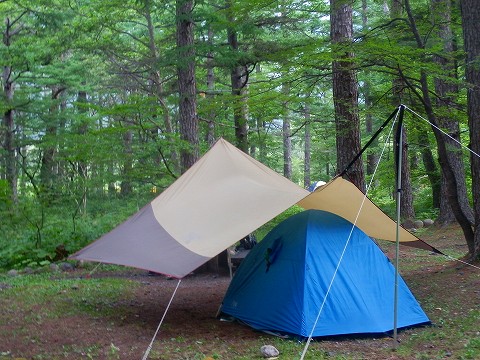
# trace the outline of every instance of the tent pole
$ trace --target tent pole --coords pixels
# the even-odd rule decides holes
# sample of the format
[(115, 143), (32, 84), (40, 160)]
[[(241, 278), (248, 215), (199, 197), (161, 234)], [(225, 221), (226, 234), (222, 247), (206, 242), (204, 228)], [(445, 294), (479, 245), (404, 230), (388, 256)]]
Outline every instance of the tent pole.
[(396, 200), (396, 210), (397, 214), (396, 225), (396, 235), (395, 258), (395, 268), (394, 291), (394, 310), (393, 331), (394, 349), (396, 349), (398, 344), (398, 288), (399, 266), (399, 244), (400, 230), (401, 216), (400, 212), (401, 208), (402, 177), (403, 147), (403, 125), (404, 105), (399, 105), (399, 119), (396, 136), (397, 158), (397, 174), (396, 185), (397, 189)]

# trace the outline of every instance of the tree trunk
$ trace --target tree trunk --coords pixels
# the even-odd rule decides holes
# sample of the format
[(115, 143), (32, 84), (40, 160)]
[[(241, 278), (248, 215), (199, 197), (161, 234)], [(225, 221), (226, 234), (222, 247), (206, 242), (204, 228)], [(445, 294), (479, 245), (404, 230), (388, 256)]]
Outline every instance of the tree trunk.
[(432, 153), (431, 147), (430, 140), (426, 132), (423, 128), (417, 130), (418, 142), (421, 146), (421, 150), (422, 160), (427, 176), (429, 180), (432, 191), (432, 206), (437, 209), (441, 208), (440, 207), (441, 197), (441, 176), (434, 157)]
[(471, 260), (480, 260), (480, 157), (480, 122), (479, 118), (480, 110), (480, 44), (478, 40), (480, 17), (480, 3), (476, 0), (460, 0), (462, 19), (462, 23), (464, 42), (464, 46), (466, 54), (466, 68), (465, 73), (468, 84), (467, 97), (467, 104), (468, 120), (470, 135), (470, 148), (476, 154), (471, 154), (472, 189), (475, 223), (474, 221), (474, 232), (473, 243), (471, 247), (469, 246)]
[[(372, 106), (373, 103), (371, 93), (371, 88), (370, 81), (367, 77), (364, 82), (363, 89), (363, 95), (367, 112), (365, 116), (365, 120), (366, 134), (372, 136), (374, 132), (373, 125), (373, 116), (369, 110)], [(378, 140), (376, 138), (370, 147), (375, 150), (368, 150), (366, 158), (366, 173), (371, 176), (374, 172), (379, 159), (377, 153), (375, 149), (378, 144)], [(368, 19), (367, 15), (368, 11), (368, 7), (367, 0), (362, 0), (362, 25), (363, 31), (368, 31)]]
[[(404, 127), (402, 134), (402, 158), (403, 160), (401, 166), (401, 180), (400, 209), (400, 216), (403, 223), (409, 223), (415, 220), (415, 213), (413, 203), (413, 192), (411, 184), (411, 178), (410, 163), (408, 160), (408, 148), (409, 146), (407, 138), (407, 131)], [(395, 170), (395, 175), (397, 176), (398, 170), (398, 166), (396, 163)], [(399, 149), (395, 148), (395, 152)], [(395, 158), (398, 158), (397, 153)]]
[[(471, 223), (474, 224), (474, 215), (468, 199), (465, 175), (465, 170), (460, 142), (460, 127), (458, 121), (455, 120), (456, 98), (459, 94), (459, 90), (456, 84), (458, 78), (456, 70), (457, 66), (455, 59), (456, 45), (453, 40), (454, 36), (451, 26), (451, 0), (432, 0), (432, 6), (434, 17), (434, 23), (438, 28), (438, 37), (442, 44), (443, 51), (434, 57), (434, 61), (444, 70), (444, 74), (455, 81), (447, 81), (443, 78), (434, 79), (435, 89), (437, 96), (435, 99), (437, 108), (439, 108), (442, 115), (438, 117), (438, 125), (454, 139), (458, 141), (458, 143), (447, 137), (445, 139), (448, 151), (449, 162), (452, 166), (457, 181), (460, 198), (461, 207)], [(449, 204), (440, 204), (440, 211), (437, 221), (437, 225), (445, 225), (455, 220), (455, 217)], [(445, 192), (439, 198), (443, 201), (449, 198)], [(448, 190), (444, 185), (442, 190)], [(445, 185), (445, 180), (441, 182)]]
[(282, 88), (282, 93), (285, 98), (282, 102), (282, 118), (283, 122), (282, 126), (283, 142), (283, 163), (284, 165), (283, 176), (289, 179), (292, 179), (292, 150), (291, 131), (290, 116), (288, 107), (288, 103), (287, 99), (289, 91), (289, 86), (283, 83)]
[(128, 196), (132, 194), (133, 188), (131, 181), (131, 175), (133, 168), (133, 152), (132, 147), (133, 137), (133, 133), (131, 130), (127, 130), (123, 135), (123, 141), (124, 153), (122, 173), (122, 181), (120, 187), (120, 192), (122, 196)]
[[(206, 61), (207, 71), (206, 84), (207, 82), (207, 99), (210, 99), (209, 103), (210, 109), (208, 121), (207, 126), (207, 130), (205, 138), (210, 147), (214, 145), (215, 139), (215, 121), (216, 115), (215, 108), (213, 105), (214, 100), (215, 78), (213, 58), (213, 51), (209, 50)], [(211, 27), (209, 27), (208, 32), (208, 44), (211, 50), (213, 46), (213, 41), (214, 35), (213, 31)]]
[[(232, 94), (234, 98), (233, 103), (235, 134), (238, 148), (248, 154), (248, 126), (247, 113), (248, 113), (245, 96), (245, 91), (247, 83), (247, 71), (246, 66), (237, 64), (235, 64), (231, 69), (230, 73), (232, 90)], [(236, 30), (230, 25), (227, 30), (228, 43), (234, 54), (236, 57), (239, 50), (238, 41), (238, 36)], [(229, 10), (228, 17), (228, 21), (233, 24), (234, 20), (234, 16), (231, 12), (231, 2), (228, 0), (225, 5)]]
[[(424, 69), (420, 69), (421, 98), (428, 119), (431, 124), (437, 142), (439, 161), (443, 175), (447, 184), (446, 188), (448, 192), (447, 196), (456, 218), (462, 229), (470, 254), (473, 254), (474, 234), (472, 227), (464, 208), (462, 205), (461, 195), (459, 191), (458, 179), (456, 177), (456, 172), (454, 169), (456, 164), (452, 163), (452, 158), (449, 156), (445, 136), (437, 129), (439, 126), (438, 121), (433, 111), (433, 106), (430, 96), (430, 92), (427, 75)], [(417, 29), (415, 19), (412, 13), (409, 0), (404, 0), (410, 27), (417, 43), (418, 48), (424, 49), (425, 45)], [(414, 92), (417, 87), (410, 86)]]
[(310, 113), (310, 108), (308, 104), (305, 104), (304, 113), (304, 119), (305, 123), (304, 130), (304, 187), (307, 188), (310, 186), (312, 180), (311, 177), (311, 136)]
[(47, 199), (54, 195), (54, 187), (57, 182), (57, 174), (55, 172), (55, 157), (57, 150), (57, 145), (56, 138), (58, 134), (58, 128), (56, 120), (59, 112), (59, 106), (57, 103), (59, 97), (66, 88), (56, 86), (53, 87), (51, 96), (52, 104), (49, 110), (49, 116), (45, 130), (45, 135), (44, 139), (47, 143), (44, 147), (42, 156), (42, 160), (40, 172), (41, 190), (44, 192)]
[[(14, 95), (15, 87), (13, 76), (13, 71), (11, 66), (5, 65), (3, 68), (2, 78), (3, 86), (3, 95), (6, 102), (2, 120), (2, 124), (4, 136), (2, 144), (3, 150), (4, 151), (3, 160), (5, 171), (4, 177), (8, 184), (10, 192), (10, 199), (12, 204), (15, 205), (18, 203), (18, 184), (17, 161), (17, 149), (15, 143), (15, 111), (12, 104)], [(20, 30), (13, 28), (13, 24), (19, 19), (12, 21), (8, 17), (5, 22), (6, 27), (3, 36), (3, 43), (7, 48), (11, 45), (12, 37)]]
[[(80, 181), (80, 199), (78, 207), (79, 212), (84, 215), (86, 214), (87, 200), (87, 174), (88, 176), (87, 167), (87, 163), (82, 155), (77, 163), (77, 171), (79, 175)], [(78, 134), (81, 136), (86, 136), (88, 129), (88, 124), (86, 120), (82, 117), (78, 129)], [(77, 101), (80, 105), (81, 103), (86, 104), (87, 102), (87, 93), (84, 91), (79, 91), (78, 94)], [(85, 108), (81, 107), (79, 109), (80, 114), (86, 112)]]
[[(352, 67), (354, 57), (349, 48), (353, 39), (353, 31), (352, 10), (351, 1), (343, 0), (331, 0), (330, 4), (331, 8), (331, 30), (332, 46), (334, 50), (333, 73), (333, 95), (335, 116), (336, 130), (337, 170), (339, 173), (345, 170), (352, 160), (361, 151), (360, 136), (360, 121), (358, 113), (358, 90), (355, 72)], [(350, 168), (345, 175), (360, 189), (364, 192), (365, 186), (363, 164), (360, 157)]]
[[(10, 196), (12, 204), (18, 204), (18, 186), (17, 182), (18, 178), (17, 171), (17, 153), (15, 143), (15, 137), (14, 110), (12, 107), (8, 107), (3, 114), (2, 124), (4, 135), (3, 143), (5, 172), (5, 178), (8, 184), (10, 191)], [(15, 86), (11, 78), (12, 72), (10, 67), (6, 66), (5, 65), (3, 73), (3, 85), (4, 83), (3, 91), (7, 104), (11, 104), (13, 100), (14, 90)]]
[(177, 30), (177, 46), (179, 62), (177, 67), (178, 77), (179, 101), (179, 112), (180, 134), (181, 139), (187, 143), (190, 147), (181, 151), (181, 169), (183, 173), (195, 163), (199, 156), (198, 121), (196, 95), (195, 64), (194, 33), (194, 25), (193, 14), (194, 0), (176, 0)]
[[(161, 60), (157, 46), (155, 42), (155, 29), (151, 14), (152, 0), (145, 0), (144, 16), (147, 23), (148, 35), (148, 45), (150, 53), (150, 65), (151, 69), (149, 78), (150, 84), (150, 92), (153, 97), (156, 98), (158, 103), (163, 111), (163, 118), (165, 130), (164, 129), (164, 134), (172, 135), (174, 131), (170, 114), (170, 110), (166, 102), (163, 86), (163, 80), (162, 75), (158, 69), (158, 65)], [(180, 165), (178, 159), (178, 155), (173, 146), (172, 145), (170, 152), (170, 161), (176, 171), (180, 171)], [(157, 129), (153, 129), (153, 136), (157, 137)], [(157, 163), (161, 163), (162, 159), (157, 159)], [(169, 142), (173, 145), (173, 139)]]
[[(413, 205), (413, 193), (411, 181), (411, 177), (410, 164), (408, 156), (408, 145), (407, 128), (403, 132), (402, 144), (403, 142), (402, 151), (402, 159), (403, 159), (401, 171), (402, 181), (402, 187), (400, 197), (400, 216), (403, 222), (412, 222), (415, 218), (415, 213)], [(395, 106), (397, 106), (402, 103), (403, 95), (403, 90), (405, 87), (404, 79), (398, 77), (393, 80), (393, 102)], [(393, 0), (390, 17), (392, 18), (396, 18), (401, 16), (402, 9), (400, 0)], [(395, 175), (398, 176), (398, 167), (395, 165)]]

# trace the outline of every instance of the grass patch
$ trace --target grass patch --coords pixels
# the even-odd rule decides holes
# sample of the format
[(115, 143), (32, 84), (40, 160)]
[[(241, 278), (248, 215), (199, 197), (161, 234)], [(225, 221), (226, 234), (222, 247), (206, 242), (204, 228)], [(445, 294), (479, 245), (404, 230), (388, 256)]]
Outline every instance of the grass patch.
[(109, 278), (100, 279), (80, 278), (70, 278), (64, 275), (38, 274), (13, 277), (1, 276), (0, 281), (4, 288), (1, 293), (1, 305), (10, 312), (22, 314), (24, 325), (40, 324), (47, 319), (55, 319), (82, 314), (88, 314), (98, 316), (111, 316), (115, 311), (112, 305), (117, 303), (121, 299), (129, 298), (136, 283), (123, 279)]

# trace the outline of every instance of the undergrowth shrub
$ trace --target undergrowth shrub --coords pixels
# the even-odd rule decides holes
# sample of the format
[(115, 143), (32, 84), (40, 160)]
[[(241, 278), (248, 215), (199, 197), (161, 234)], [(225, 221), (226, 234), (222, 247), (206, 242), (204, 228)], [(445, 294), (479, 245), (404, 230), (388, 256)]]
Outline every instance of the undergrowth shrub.
[(86, 214), (73, 217), (74, 209), (67, 206), (56, 205), (44, 210), (43, 218), (39, 215), (40, 211), (34, 204), (28, 209), (28, 213), (20, 214), (0, 224), (0, 269), (21, 269), (28, 266), (33, 268), (47, 265), (56, 259), (56, 247), (63, 244), (66, 251), (71, 254), (102, 236), (139, 209), (143, 205), (143, 201), (136, 199), (91, 200)]

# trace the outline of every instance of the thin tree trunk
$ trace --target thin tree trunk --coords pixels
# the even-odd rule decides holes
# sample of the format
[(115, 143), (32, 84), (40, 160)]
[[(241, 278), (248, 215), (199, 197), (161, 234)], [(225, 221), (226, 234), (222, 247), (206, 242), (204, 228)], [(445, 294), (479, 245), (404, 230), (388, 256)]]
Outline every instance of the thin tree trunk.
[[(13, 77), (13, 71), (12, 67), (8, 65), (4, 65), (2, 74), (3, 90), (3, 94), (6, 104), (2, 119), (2, 124), (4, 136), (2, 146), (4, 151), (3, 160), (5, 171), (4, 177), (8, 184), (10, 191), (10, 198), (13, 206), (18, 204), (18, 183), (17, 160), (17, 149), (15, 143), (15, 111), (12, 104), (15, 90), (15, 85)], [(12, 21), (8, 17), (5, 22), (6, 27), (3, 36), (3, 44), (8, 48), (11, 44), (12, 38), (20, 31), (20, 27), (14, 28), (13, 26), (19, 19)]]
[(284, 165), (283, 176), (289, 179), (292, 179), (292, 150), (291, 131), (290, 116), (288, 106), (288, 102), (286, 99), (288, 96), (289, 90), (289, 86), (283, 83), (282, 90), (283, 96), (285, 96), (285, 100), (282, 103), (282, 118), (283, 122), (282, 126), (283, 144), (283, 163)]
[[(230, 73), (232, 90), (232, 94), (234, 98), (233, 103), (234, 120), (236, 144), (238, 148), (248, 154), (248, 129), (247, 112), (245, 97), (245, 91), (247, 83), (247, 70), (245, 66), (235, 64), (232, 68)], [(237, 32), (230, 26), (227, 31), (228, 41), (229, 45), (235, 54), (239, 51)], [(233, 17), (230, 13), (229, 17), (231, 22), (233, 22)], [(229, 1), (227, 1), (227, 7), (231, 6)]]
[(306, 102), (304, 109), (304, 119), (305, 123), (304, 130), (304, 187), (307, 188), (310, 186), (311, 182), (311, 134), (310, 115), (311, 117), (310, 110), (310, 106)]
[(427, 176), (429, 180), (432, 191), (432, 206), (437, 209), (441, 208), (440, 207), (441, 197), (441, 176), (431, 149), (430, 140), (427, 133), (421, 128), (417, 133), (418, 139), (418, 143), (421, 144), (421, 150), (422, 160)]
[(122, 181), (120, 186), (121, 196), (128, 196), (132, 194), (133, 188), (131, 181), (131, 175), (133, 168), (133, 152), (132, 147), (133, 137), (133, 133), (131, 130), (127, 130), (123, 135), (123, 144), (124, 152), (122, 174)]
[(207, 126), (206, 140), (210, 147), (214, 144), (215, 140), (215, 121), (216, 115), (215, 108), (213, 105), (215, 85), (215, 77), (213, 59), (213, 50), (212, 52), (214, 34), (212, 29), (213, 28), (209, 27), (208, 32), (208, 44), (210, 49), (207, 55), (206, 65), (207, 67), (207, 76), (206, 80), (207, 86), (207, 97), (210, 101), (209, 102), (210, 109), (208, 121)]
[[(161, 61), (158, 49), (155, 42), (155, 30), (151, 14), (152, 0), (145, 0), (145, 10), (144, 15), (147, 23), (147, 27), (149, 36), (149, 40), (148, 44), (151, 58), (150, 87), (150, 92), (156, 99), (163, 111), (163, 118), (165, 129), (164, 134), (173, 135), (174, 131), (170, 114), (170, 110), (166, 102), (163, 86), (163, 79), (159, 69), (158, 71), (158, 63)], [(170, 152), (170, 160), (175, 170), (180, 172), (180, 165), (178, 159), (178, 155), (173, 146), (172, 145)], [(157, 136), (157, 129), (153, 129), (154, 136)], [(156, 163), (161, 163), (162, 159), (158, 159)], [(173, 145), (173, 139), (169, 142)]]
[[(5, 178), (9, 186), (12, 204), (18, 204), (18, 186), (17, 182), (18, 178), (17, 171), (17, 153), (15, 143), (15, 129), (14, 116), (15, 112), (13, 107), (8, 107), (3, 114), (2, 122), (4, 135), (3, 143), (5, 171)], [(3, 73), (3, 85), (4, 83), (3, 92), (7, 103), (12, 103), (13, 99), (15, 86), (12, 80), (12, 71), (10, 67), (6, 66), (5, 65)]]
[[(363, 90), (365, 105), (367, 112), (365, 116), (365, 120), (366, 134), (370, 136), (373, 135), (374, 131), (373, 127), (374, 125), (373, 120), (373, 116), (369, 110), (372, 106), (372, 101), (370, 80), (368, 78), (364, 80)], [(378, 162), (378, 156), (376, 151), (367, 151), (366, 162), (366, 172), (368, 175), (372, 175), (375, 169)], [(367, 13), (368, 7), (367, 0), (362, 0), (362, 27), (364, 31), (368, 31), (368, 20)], [(371, 143), (371, 148), (375, 149), (378, 143), (376, 138), (372, 144)]]
[[(77, 162), (77, 169), (80, 179), (80, 199), (78, 209), (80, 214), (86, 215), (87, 199), (87, 178), (88, 174), (87, 169), (87, 164), (84, 160), (86, 159), (82, 159)], [(80, 125), (78, 129), (78, 134), (82, 136), (86, 136), (88, 129), (88, 123), (82, 117)], [(79, 91), (77, 101), (80, 105), (81, 103), (86, 104), (87, 102), (87, 93), (84, 91)], [(87, 111), (82, 107), (80, 107), (79, 112), (84, 113)]]
[(45, 131), (45, 137), (47, 144), (44, 148), (42, 156), (42, 162), (40, 172), (41, 189), (45, 194), (47, 198), (54, 195), (54, 186), (57, 182), (55, 170), (55, 156), (57, 151), (57, 147), (56, 139), (58, 134), (58, 128), (56, 120), (58, 116), (59, 110), (58, 112), (59, 107), (57, 103), (59, 97), (66, 88), (56, 86), (53, 87), (51, 96), (52, 104), (49, 110), (49, 116)]

